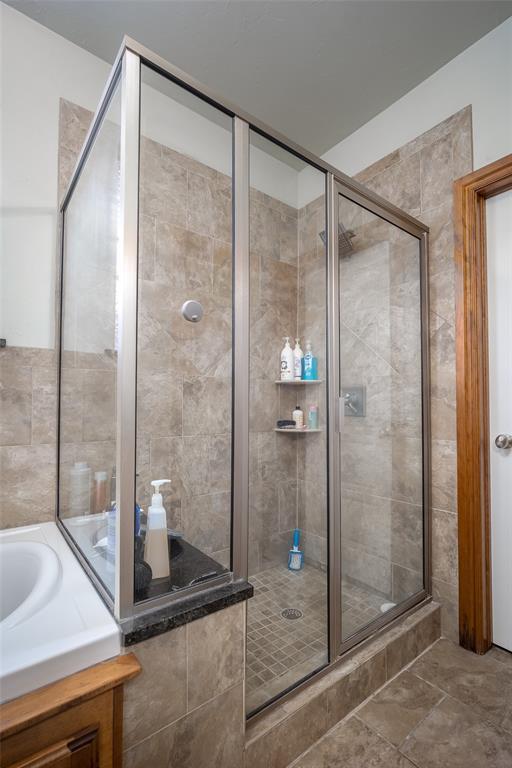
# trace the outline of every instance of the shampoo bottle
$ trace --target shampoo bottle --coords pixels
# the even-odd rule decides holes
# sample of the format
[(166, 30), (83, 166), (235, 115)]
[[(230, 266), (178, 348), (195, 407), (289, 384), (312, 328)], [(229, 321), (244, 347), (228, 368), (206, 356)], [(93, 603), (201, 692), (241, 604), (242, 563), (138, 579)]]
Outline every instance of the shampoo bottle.
[(159, 491), (161, 485), (171, 481), (167, 479), (152, 481), (151, 485), (156, 489), (152, 496), (151, 506), (148, 508), (146, 537), (145, 542), (144, 559), (150, 567), (154, 579), (165, 578), (170, 576), (169, 556), (166, 513), (163, 503), (162, 495)]
[(294, 367), (294, 380), (302, 380), (302, 375), (303, 359), (304, 355), (302, 350), (300, 346), (300, 339), (296, 337), (295, 342), (295, 346), (293, 351)]
[(285, 337), (285, 345), (281, 353), (281, 365), (280, 378), (284, 381), (292, 381), (294, 378), (294, 356), (293, 351), (289, 343), (289, 337)]
[(306, 345), (306, 352), (304, 356), (304, 380), (318, 380), (318, 367), (317, 358), (313, 355), (311, 342), (307, 340)]

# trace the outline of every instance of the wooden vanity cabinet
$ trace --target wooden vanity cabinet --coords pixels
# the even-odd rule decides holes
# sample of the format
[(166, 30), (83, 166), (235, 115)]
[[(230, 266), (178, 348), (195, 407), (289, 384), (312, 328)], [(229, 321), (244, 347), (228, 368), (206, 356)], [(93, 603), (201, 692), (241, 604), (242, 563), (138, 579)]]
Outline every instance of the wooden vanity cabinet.
[(122, 734), (123, 684), (140, 673), (140, 666), (133, 654), (128, 654), (87, 669), (0, 706), (0, 768), (120, 768), (122, 761)]

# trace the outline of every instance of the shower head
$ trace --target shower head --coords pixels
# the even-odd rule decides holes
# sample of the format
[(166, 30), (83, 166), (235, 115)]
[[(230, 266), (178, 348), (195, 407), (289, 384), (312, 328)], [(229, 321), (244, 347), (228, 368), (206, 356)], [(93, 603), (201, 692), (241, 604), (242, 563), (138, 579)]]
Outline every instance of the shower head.
[[(340, 222), (338, 225), (338, 252), (340, 258), (347, 258), (351, 256), (354, 251), (352, 241), (356, 236), (354, 232), (346, 229)], [(324, 230), (318, 234), (325, 246), (326, 243), (326, 231)]]

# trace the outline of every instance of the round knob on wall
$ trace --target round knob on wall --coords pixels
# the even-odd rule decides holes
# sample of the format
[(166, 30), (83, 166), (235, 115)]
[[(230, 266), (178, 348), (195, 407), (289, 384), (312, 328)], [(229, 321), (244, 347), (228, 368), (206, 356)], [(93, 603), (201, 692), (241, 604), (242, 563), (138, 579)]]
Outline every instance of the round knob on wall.
[(203, 315), (203, 308), (199, 301), (193, 300), (188, 300), (183, 303), (181, 310), (181, 313), (185, 320), (196, 323), (202, 319)]
[(512, 435), (504, 434), (499, 434), (495, 439), (495, 444), (497, 448), (502, 449), (508, 449), (512, 448)]

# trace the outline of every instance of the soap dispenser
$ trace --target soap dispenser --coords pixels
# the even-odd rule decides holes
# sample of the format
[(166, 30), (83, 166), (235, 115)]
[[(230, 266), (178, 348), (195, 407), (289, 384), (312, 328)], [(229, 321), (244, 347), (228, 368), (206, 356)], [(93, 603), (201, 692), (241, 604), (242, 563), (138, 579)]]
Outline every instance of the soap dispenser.
[(152, 571), (153, 578), (156, 579), (169, 577), (170, 573), (166, 511), (163, 505), (162, 495), (160, 492), (160, 486), (165, 483), (170, 483), (170, 479), (154, 480), (151, 483), (155, 490), (152, 496), (152, 501), (147, 514), (147, 524), (144, 554), (144, 559), (148, 564)]

